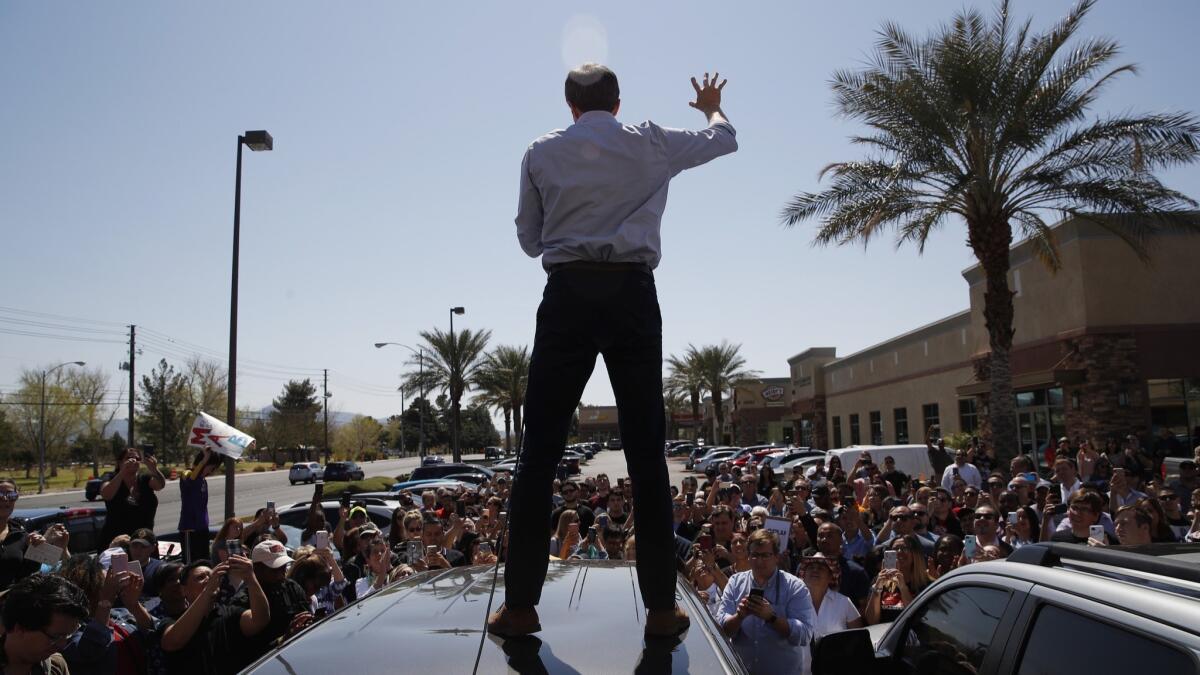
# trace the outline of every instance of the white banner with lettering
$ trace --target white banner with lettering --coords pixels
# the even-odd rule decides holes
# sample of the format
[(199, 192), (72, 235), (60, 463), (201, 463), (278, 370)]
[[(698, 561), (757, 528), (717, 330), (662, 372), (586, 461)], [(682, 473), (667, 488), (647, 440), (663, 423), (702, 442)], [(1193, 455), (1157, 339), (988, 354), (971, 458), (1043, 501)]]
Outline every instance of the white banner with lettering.
[(188, 447), (207, 448), (216, 453), (236, 459), (240, 459), (244, 451), (254, 446), (255, 439), (206, 413), (200, 412), (192, 426), (188, 442)]

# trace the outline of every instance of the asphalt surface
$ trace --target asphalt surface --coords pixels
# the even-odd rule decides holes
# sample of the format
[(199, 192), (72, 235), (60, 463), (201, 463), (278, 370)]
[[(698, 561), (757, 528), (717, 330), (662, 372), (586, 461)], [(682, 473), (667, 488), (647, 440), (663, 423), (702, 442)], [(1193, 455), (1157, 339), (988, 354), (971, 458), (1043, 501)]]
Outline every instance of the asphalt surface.
[[(270, 501), (274, 501), (279, 509), (310, 500), (313, 493), (313, 486), (303, 484), (291, 486), (287, 479), (287, 470), (269, 472), (236, 474), (235, 483), (236, 494), (235, 511), (238, 515), (249, 515)], [(173, 481), (158, 493), (159, 501), (155, 528), (157, 535), (175, 531), (180, 513), (180, 495), (177, 482)], [(614, 480), (628, 475), (623, 451), (603, 450), (581, 467), (583, 476), (593, 476), (605, 472)], [(38, 496), (22, 495), (17, 508), (59, 507), (84, 507), (88, 505), (82, 489)], [(409, 458), (361, 463), (367, 477), (378, 476), (393, 477), (401, 473), (409, 472), (418, 465), (418, 458)], [(216, 524), (224, 519), (225, 481), (221, 475), (208, 478), (210, 522)], [(685, 475), (695, 475), (683, 470), (683, 459), (667, 458), (671, 484), (678, 486)], [(481, 456), (464, 456), (464, 461), (486, 465)]]

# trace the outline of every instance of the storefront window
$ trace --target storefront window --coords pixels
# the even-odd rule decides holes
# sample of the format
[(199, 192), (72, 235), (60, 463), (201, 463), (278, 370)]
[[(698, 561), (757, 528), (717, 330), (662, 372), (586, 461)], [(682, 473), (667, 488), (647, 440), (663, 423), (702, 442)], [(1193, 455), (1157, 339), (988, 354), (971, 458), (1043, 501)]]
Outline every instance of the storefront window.
[(849, 416), (850, 436), (850, 445), (861, 445), (859, 419), (859, 414), (852, 414)]
[(897, 444), (905, 444), (909, 443), (907, 416), (907, 408), (895, 408), (893, 412), (894, 417), (895, 435)]
[(1175, 441), (1169, 445), (1170, 454), (1190, 456), (1190, 449), (1200, 445), (1200, 378), (1178, 378), (1176, 379), (1156, 379), (1147, 381), (1151, 414), (1152, 432), (1157, 438), (1162, 429), (1167, 429)]
[(935, 403), (922, 405), (924, 424), (926, 431), (933, 427), (939, 427), (934, 433), (935, 436), (941, 436), (940, 427), (939, 404)]
[(883, 445), (883, 435), (881, 413), (880, 411), (871, 411), (869, 415), (871, 439), (871, 443), (875, 445)]
[(978, 422), (977, 403), (975, 398), (965, 398), (959, 400), (960, 430), (965, 433), (974, 433), (978, 427)]
[(839, 448), (843, 447), (842, 442), (842, 431), (840, 423), (840, 416), (833, 416), (832, 420), (833, 448)]

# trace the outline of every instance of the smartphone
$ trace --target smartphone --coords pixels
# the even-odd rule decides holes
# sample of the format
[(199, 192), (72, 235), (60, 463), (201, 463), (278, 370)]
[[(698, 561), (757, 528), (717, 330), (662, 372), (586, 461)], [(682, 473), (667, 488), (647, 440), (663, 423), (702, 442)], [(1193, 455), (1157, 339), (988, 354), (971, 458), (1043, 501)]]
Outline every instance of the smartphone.
[(316, 532), (314, 536), (314, 547), (318, 549), (329, 549), (329, 532), (324, 530)]
[(703, 534), (698, 537), (696, 541), (701, 551), (709, 551), (713, 550), (715, 546), (713, 537), (709, 534)]
[(596, 524), (598, 528), (602, 529), (606, 529), (609, 522), (609, 518), (607, 513), (603, 513), (596, 517)]
[(721, 481), (719, 485), (720, 489), (728, 489), (732, 487), (734, 482), (730, 481)]
[(898, 559), (898, 552), (895, 550), (885, 550), (883, 558), (883, 569), (893, 570), (897, 569)]
[(1007, 520), (1008, 524), (1014, 526), (1017, 524), (1018, 516), (1018, 512), (1015, 511), (1008, 514)]
[(568, 524), (568, 533), (573, 533), (578, 534), (580, 528), (580, 524), (578, 521), (574, 521)]
[(964, 554), (967, 559), (971, 559), (975, 557), (977, 548), (977, 539), (976, 535), (966, 535), (964, 538)]
[(153, 456), (156, 454), (156, 446), (153, 444), (143, 444), (142, 449), (142, 453), (144, 457)]
[(431, 557), (438, 554), (438, 546), (426, 546), (424, 550), (425, 550), (425, 557)]
[(144, 576), (142, 568), (140, 562), (137, 560), (133, 560), (127, 562), (127, 571), (131, 572), (135, 574), (140, 577)]
[(408, 541), (406, 544), (406, 554), (407, 562), (410, 564), (422, 558), (422, 546), (420, 541)]
[(242, 544), (239, 539), (226, 539), (226, 548), (229, 555), (234, 557), (234, 555), (241, 556), (243, 555)]
[(490, 542), (486, 541), (482, 541), (479, 545), (479, 554), (484, 555), (488, 555), (492, 553), (492, 548)]
[(1053, 515), (1063, 515), (1067, 513), (1069, 509), (1069, 504), (1056, 504), (1052, 510)]
[(116, 552), (118, 553), (113, 553), (110, 559), (110, 568), (113, 573), (118, 573), (128, 571), (128, 557), (126, 553), (122, 552)]
[(456, 513), (460, 518), (465, 517), (466, 513), (466, 506), (464, 502), (460, 501), (456, 501)]
[(587, 542), (592, 545), (596, 544), (597, 538), (597, 529), (594, 525), (588, 528), (587, 537)]
[(1102, 542), (1106, 541), (1104, 526), (1096, 524), (1089, 527), (1089, 538), (1095, 539)]
[(921, 488), (921, 479), (913, 479), (911, 482), (911, 489), (915, 491)]
[(959, 475), (959, 469), (955, 466), (952, 470), (952, 475), (956, 477), (960, 476)]
[(760, 588), (752, 588), (749, 593), (749, 597), (754, 599), (761, 600), (764, 596), (764, 590)]
[(269, 512), (274, 512), (276, 508), (276, 505), (274, 501), (267, 501), (266, 506), (266, 510)]
[(316, 480), (314, 484), (314, 495), (319, 498), (323, 496), (324, 490), (324, 480)]

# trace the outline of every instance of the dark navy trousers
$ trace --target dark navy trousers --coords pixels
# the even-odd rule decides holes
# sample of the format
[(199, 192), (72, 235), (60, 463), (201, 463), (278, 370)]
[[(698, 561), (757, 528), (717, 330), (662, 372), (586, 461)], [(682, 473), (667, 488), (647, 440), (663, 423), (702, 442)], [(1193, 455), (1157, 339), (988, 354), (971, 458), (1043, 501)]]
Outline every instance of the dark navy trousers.
[(548, 568), (552, 482), (565, 448), (569, 426), (599, 354), (604, 358), (617, 404), (622, 445), (633, 487), (637, 575), (644, 605), (649, 609), (668, 609), (674, 606), (676, 569), (669, 480), (664, 451), (665, 429), (662, 389), (662, 324), (653, 275), (650, 271), (594, 265), (558, 269), (549, 275), (538, 313), (525, 405), (525, 437), (509, 506), (509, 547), (505, 568), (505, 605), (518, 609), (537, 605)]

